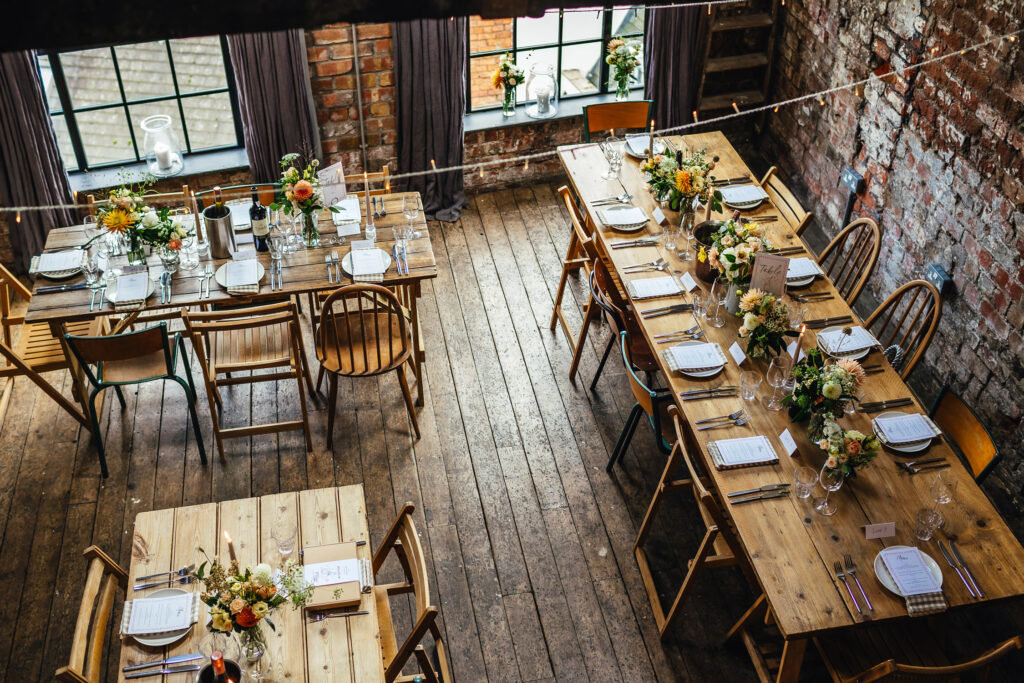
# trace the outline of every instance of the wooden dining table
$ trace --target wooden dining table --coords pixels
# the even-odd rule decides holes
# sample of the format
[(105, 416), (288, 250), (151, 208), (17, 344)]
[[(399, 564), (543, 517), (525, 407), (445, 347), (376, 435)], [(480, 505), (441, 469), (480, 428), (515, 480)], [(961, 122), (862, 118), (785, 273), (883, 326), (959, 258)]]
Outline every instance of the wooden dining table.
[[(310, 490), (139, 513), (135, 520), (128, 586), (136, 584), (139, 577), (199, 564), (213, 557), (226, 564), (230, 558), (224, 531), (230, 535), (240, 567), (252, 568), (261, 561), (278, 568), (284, 559), (270, 531), (278, 520), (294, 523), (299, 533), (291, 559), (299, 560), (299, 548), (343, 542), (364, 542), (356, 547), (359, 559), (372, 558), (362, 484)], [(314, 621), (304, 609), (294, 609), (286, 601), (271, 614), (275, 629), (263, 626), (271, 669), (271, 681), (368, 683), (385, 680), (376, 603), (371, 592), (362, 594), (358, 615)], [(208, 607), (200, 602), (199, 619), (186, 636), (170, 646), (159, 648), (144, 647), (129, 637), (122, 640), (118, 680), (123, 681), (123, 667), (182, 654), (199, 653), (208, 634)], [(168, 683), (192, 683), (195, 672), (147, 678)], [(129, 591), (128, 600), (146, 596), (159, 589), (154, 588), (141, 591)], [(200, 583), (174, 584), (185, 591), (201, 592)]]
[[(230, 259), (211, 259), (208, 250), (200, 254), (199, 266), (191, 271), (178, 271), (172, 278), (170, 303), (161, 304), (156, 293), (148, 299), (143, 313), (165, 311), (209, 304), (234, 305), (255, 304), (284, 296), (312, 293), (353, 283), (351, 277), (343, 272), (343, 281), (330, 283), (324, 257), (336, 251), (340, 260), (350, 252), (352, 239), (363, 239), (361, 234), (346, 237), (343, 244), (331, 244), (330, 239), (337, 236), (329, 212), (323, 211), (319, 223), (321, 245), (311, 248), (300, 246), (297, 251), (285, 254), (282, 261), (283, 287), (271, 291), (269, 273), (263, 276), (258, 294), (242, 296), (231, 295), (211, 277), (208, 297), (200, 297), (201, 280), (208, 264), (214, 272)], [(425, 356), (418, 313), (418, 301), (421, 295), (423, 281), (437, 276), (437, 267), (422, 210), (412, 222), (420, 237), (409, 240), (407, 248), (408, 274), (398, 274), (395, 263), (391, 263), (379, 284), (395, 290), (407, 312), (413, 337), (413, 366), (417, 387), (417, 405), (423, 405), (423, 377)], [(81, 283), (83, 279), (79, 277), (57, 283), (37, 277), (25, 317), (26, 323), (47, 323), (55, 337), (63, 340), (67, 323), (115, 313), (113, 305), (107, 300), (90, 309), (91, 291), (86, 289), (44, 294), (36, 293), (40, 286)], [(376, 246), (391, 255), (395, 226), (410, 224), (402, 211), (404, 197), (419, 193), (394, 193), (379, 196), (387, 215), (376, 219)], [(89, 240), (83, 225), (54, 229), (47, 236), (45, 251), (56, 251), (81, 247)], [(76, 395), (83, 410), (87, 404), (88, 390), (84, 376), (65, 343), (65, 352), (76, 379)], [(270, 262), (269, 253), (257, 253), (257, 259), (266, 268)], [(88, 429), (89, 421), (84, 412), (78, 418)], [(252, 234), (247, 228), (237, 231), (239, 235)]]
[[(810, 500), (793, 495), (736, 506), (722, 504), (758, 581), (762, 595), (733, 631), (741, 632), (750, 620), (763, 616), (765, 607), (786, 640), (776, 680), (793, 681), (799, 673), (808, 638), (838, 629), (909, 618), (903, 599), (886, 590), (876, 578), (872, 567), (879, 550), (895, 545), (916, 546), (939, 562), (943, 576), (942, 589), (952, 610), (1024, 596), (1024, 549), (943, 437), (935, 439), (927, 450), (915, 457), (943, 457), (952, 465), (943, 471), (957, 482), (952, 503), (941, 507), (945, 523), (937, 537), (953, 537), (985, 596), (975, 600), (953, 569), (944, 562), (934, 539), (922, 543), (913, 536), (917, 510), (933, 506), (933, 473), (909, 474), (895, 464), (908, 459), (886, 449), (831, 496), (839, 508), (834, 516), (819, 515)], [(821, 469), (826, 455), (807, 437), (806, 424), (792, 424), (786, 411), (769, 411), (760, 400), (746, 402), (737, 397), (682, 401), (679, 392), (722, 384), (738, 386), (741, 369), (755, 369), (764, 375), (768, 362), (746, 360), (742, 368), (731, 358), (714, 378), (694, 379), (668, 369), (662, 353), (669, 344), (659, 344), (655, 335), (691, 327), (695, 321), (690, 311), (648, 319), (636, 316), (682, 415), (692, 426), (696, 421), (745, 408), (751, 419), (744, 425), (693, 433), (693, 443), (720, 501), (729, 493), (794, 480), (794, 470), (801, 465)], [(593, 201), (629, 191), (633, 202), (650, 216), (657, 204), (648, 190), (637, 159), (626, 158), (618, 181), (601, 178), (608, 165), (596, 144), (559, 147), (562, 164), (594, 230), (598, 249), (622, 281), (671, 274), (678, 278), (689, 271), (706, 295), (710, 286), (696, 278), (695, 261), (682, 261), (661, 242), (652, 247), (612, 249), (610, 243), (663, 233), (654, 220), (638, 233), (620, 233), (603, 225)], [(708, 445), (719, 439), (766, 435), (780, 458), (776, 464), (718, 471), (712, 464)], [(757, 179), (721, 131), (669, 138), (678, 150), (704, 149), (720, 158), (713, 175)], [(881, 363), (886, 370), (868, 377), (862, 388), (864, 402), (910, 397), (913, 405), (897, 410), (926, 413), (908, 386), (875, 349), (862, 363)], [(774, 247), (802, 246), (803, 256), (815, 257), (769, 200), (756, 209), (742, 212), (744, 216), (777, 216), (778, 220), (764, 224)], [(833, 569), (833, 563), (849, 552), (874, 609), (859, 613)], [(824, 276), (800, 291), (829, 292), (833, 299), (807, 305), (807, 319), (851, 315), (856, 325), (861, 321)], [(705, 341), (718, 343), (723, 351), (738, 340), (739, 319), (729, 315), (725, 327), (715, 328), (702, 319)], [(857, 412), (840, 419), (845, 428), (871, 433), (873, 415)], [(661, 258), (670, 264), (665, 272), (629, 274), (624, 267)], [(866, 539), (865, 524), (895, 522), (895, 537)], [(682, 296), (630, 302), (638, 312), (690, 300)], [(787, 428), (797, 444), (797, 453), (788, 456), (779, 435)], [(816, 346), (815, 330), (806, 330), (802, 348)], [(678, 213), (664, 211), (678, 226)]]

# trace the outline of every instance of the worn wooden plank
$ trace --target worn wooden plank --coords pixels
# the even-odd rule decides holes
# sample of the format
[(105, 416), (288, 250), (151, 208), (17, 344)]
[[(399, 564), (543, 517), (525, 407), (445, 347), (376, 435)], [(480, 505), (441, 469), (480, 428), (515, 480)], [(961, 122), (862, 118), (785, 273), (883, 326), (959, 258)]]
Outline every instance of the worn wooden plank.
[[(136, 517), (128, 551), (130, 562), (121, 564), (129, 571), (128, 585), (131, 586), (138, 582), (137, 577), (150, 575), (179, 568), (173, 565), (174, 517), (174, 510), (165, 510), (156, 512), (143, 512)], [(151, 661), (164, 653), (164, 648), (156, 649), (141, 645), (130, 638), (121, 643), (119, 662), (116, 669), (117, 673), (125, 666)], [(143, 596), (157, 589), (150, 589), (138, 593)], [(117, 633), (119, 629), (113, 628), (113, 634)], [(112, 655), (113, 663), (118, 663)]]
[[(307, 671), (304, 638), (304, 611), (292, 609), (289, 603), (279, 607), (272, 617), (276, 628), (272, 630), (265, 630), (268, 646), (268, 652), (275, 671), (274, 675), (281, 680), (307, 681)], [(282, 565), (286, 559), (299, 560), (296, 551), (287, 559), (279, 552), (276, 541), (272, 537), (273, 526), (280, 520), (289, 521), (298, 530), (299, 521), (298, 508), (298, 496), (294, 492), (263, 496), (259, 499), (260, 517), (259, 539), (260, 543), (260, 560), (276, 568)], [(300, 546), (296, 537), (296, 550)]]

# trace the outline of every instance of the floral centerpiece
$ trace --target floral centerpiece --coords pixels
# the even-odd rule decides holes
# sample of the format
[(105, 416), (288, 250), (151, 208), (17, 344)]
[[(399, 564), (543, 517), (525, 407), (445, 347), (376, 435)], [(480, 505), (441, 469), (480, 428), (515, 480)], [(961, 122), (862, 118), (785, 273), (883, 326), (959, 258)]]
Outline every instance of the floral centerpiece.
[(825, 467), (832, 470), (839, 470), (845, 478), (854, 474), (856, 470), (865, 466), (876, 456), (879, 450), (879, 440), (873, 435), (867, 435), (857, 430), (845, 430), (830, 416), (824, 420), (822, 437), (818, 442), (818, 446), (827, 453)]
[(791, 374), (794, 384), (794, 391), (781, 400), (788, 408), (792, 422), (810, 421), (808, 432), (812, 439), (817, 440), (821, 437), (826, 422), (844, 413), (848, 401), (857, 400), (858, 390), (865, 378), (865, 372), (857, 361), (850, 359), (841, 359), (837, 361), (826, 361), (820, 350), (810, 349), (805, 358), (795, 365)]
[(731, 219), (724, 222), (718, 230), (710, 236), (712, 243), (710, 248), (702, 247), (698, 255), (698, 260), (705, 260), (731, 283), (740, 284), (747, 282), (751, 276), (755, 259), (757, 253), (771, 248), (771, 244), (764, 236), (764, 228), (754, 223), (740, 223)]
[(687, 157), (683, 157), (680, 153), (676, 158), (666, 155), (658, 154), (641, 162), (640, 169), (644, 174), (650, 190), (658, 201), (668, 201), (670, 209), (692, 213), (693, 199), (698, 199), (703, 203), (710, 203), (712, 210), (721, 211), (721, 192), (713, 188), (711, 172), (714, 167), (714, 162), (707, 159), (704, 150), (697, 150)]
[(797, 337), (798, 333), (790, 328), (788, 307), (775, 296), (761, 290), (752, 288), (741, 297), (739, 304), (739, 311), (736, 315), (743, 319), (739, 332), (739, 337), (747, 339), (747, 355), (752, 358), (763, 358), (780, 353), (786, 348), (785, 336)]
[(145, 199), (153, 180), (152, 176), (145, 175), (139, 182), (129, 182), (123, 176), (121, 186), (110, 191), (107, 202), (97, 209), (97, 224), (101, 230), (105, 230), (108, 235), (112, 235), (125, 240), (127, 254), (130, 263), (141, 263), (146, 259), (143, 250), (144, 240), (139, 230), (144, 217), (150, 212)]
[(185, 227), (179, 218), (172, 215), (170, 208), (166, 207), (160, 209), (147, 211), (143, 216), (136, 230), (142, 242), (150, 245), (158, 249), (166, 271), (173, 273), (176, 269), (180, 252), (185, 238), (193, 234), (191, 230)]
[(626, 41), (616, 36), (608, 42), (605, 61), (611, 67), (609, 85), (614, 85), (616, 90), (616, 100), (621, 101), (628, 99), (630, 81), (635, 70), (640, 64), (640, 44), (636, 41)]
[[(305, 161), (300, 153), (289, 153), (282, 157), (280, 163), (283, 170), (281, 178), (281, 192), (270, 206), (271, 209), (283, 211), (288, 216), (301, 216), (303, 223), (302, 233), (304, 242), (307, 246), (315, 246), (319, 244), (320, 236), (317, 224), (317, 212), (324, 208), (321, 187), (317, 172), (320, 162), (314, 158)], [(335, 207), (330, 208), (335, 211)]]
[(681, 196), (676, 188), (676, 173), (679, 167), (676, 161), (671, 155), (657, 154), (643, 160), (640, 164), (640, 170), (644, 175), (652, 195), (659, 201), (669, 201), (672, 210), (678, 210)]
[(503, 89), (503, 105), (502, 109), (504, 116), (510, 117), (515, 114), (516, 92), (516, 86), (522, 83), (524, 78), (524, 73), (522, 69), (518, 68), (514, 60), (509, 53), (505, 53), (499, 60), (498, 66), (492, 75), (492, 86), (496, 89)]

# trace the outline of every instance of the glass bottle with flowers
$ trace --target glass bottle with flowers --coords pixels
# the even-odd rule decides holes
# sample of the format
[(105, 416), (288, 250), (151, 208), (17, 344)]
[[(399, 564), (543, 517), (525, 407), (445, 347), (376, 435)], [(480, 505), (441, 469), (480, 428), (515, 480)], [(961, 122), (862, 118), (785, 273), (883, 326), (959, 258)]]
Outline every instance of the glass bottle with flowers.
[(503, 90), (502, 111), (505, 117), (515, 116), (516, 96), (516, 87), (524, 81), (524, 71), (517, 66), (510, 53), (505, 53), (499, 60), (498, 66), (492, 75), (492, 87)]
[(185, 227), (179, 218), (173, 215), (171, 208), (165, 207), (160, 209), (147, 211), (143, 216), (137, 231), (140, 240), (156, 248), (166, 271), (172, 274), (177, 271), (180, 252), (182, 248), (184, 239), (193, 234), (192, 230)]
[(721, 224), (717, 231), (710, 235), (711, 244), (710, 248), (701, 247), (697, 259), (703, 263), (706, 259), (711, 267), (729, 282), (731, 287), (726, 304), (727, 311), (735, 314), (739, 309), (739, 294), (750, 281), (757, 253), (770, 249), (771, 245), (764, 235), (764, 228), (756, 223), (744, 223), (731, 219)]
[(865, 378), (865, 372), (859, 363), (853, 359), (826, 360), (820, 349), (809, 349), (805, 358), (794, 366), (792, 377), (794, 384), (793, 392), (782, 399), (793, 422), (801, 422), (809, 420), (808, 433), (812, 440), (817, 441), (823, 437), (825, 424), (830, 420), (834, 420), (844, 413), (848, 402), (857, 400), (858, 390)]
[[(324, 207), (321, 186), (317, 173), (320, 162), (309, 154), (289, 153), (282, 157), (280, 163), (283, 170), (281, 178), (281, 192), (269, 207), (274, 210), (281, 210), (287, 215), (295, 217), (296, 223), (301, 219), (301, 232), (304, 244), (311, 248), (319, 245), (320, 237), (318, 225), (319, 213)], [(337, 207), (330, 207), (331, 212), (336, 211)]]
[(788, 306), (773, 295), (753, 287), (740, 297), (738, 317), (742, 317), (742, 324), (739, 330), (739, 337), (747, 340), (746, 354), (751, 358), (758, 359), (781, 353), (786, 347), (785, 337), (797, 337), (798, 333), (790, 328)]
[(640, 64), (640, 44), (636, 41), (626, 41), (619, 37), (613, 37), (607, 45), (607, 53), (605, 60), (610, 67), (610, 75), (609, 86), (615, 86), (615, 100), (620, 101), (628, 100), (630, 83), (636, 69)]
[(123, 173), (121, 177), (122, 185), (110, 191), (107, 202), (97, 209), (97, 223), (107, 234), (124, 241), (126, 254), (130, 265), (141, 264), (145, 262), (144, 242), (139, 232), (139, 228), (145, 215), (149, 212), (144, 196), (149, 192), (154, 179), (151, 175), (144, 175), (140, 181), (132, 182)]
[(822, 422), (822, 434), (817, 444), (826, 454), (825, 469), (837, 470), (843, 478), (855, 476), (856, 470), (865, 467), (879, 453), (879, 440), (873, 435), (866, 435), (858, 430), (844, 430), (832, 416), (828, 415)]

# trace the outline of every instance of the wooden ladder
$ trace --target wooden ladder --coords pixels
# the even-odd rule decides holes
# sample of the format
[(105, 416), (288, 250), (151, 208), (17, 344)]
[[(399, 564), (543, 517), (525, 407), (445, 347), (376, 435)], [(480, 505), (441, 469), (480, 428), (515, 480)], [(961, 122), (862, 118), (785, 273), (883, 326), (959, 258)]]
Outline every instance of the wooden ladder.
[[(741, 6), (731, 5), (721, 12), (718, 5), (709, 6), (708, 12), (702, 12), (699, 35), (700, 73), (700, 80), (695, 107), (700, 113), (731, 108), (735, 102), (738, 106), (763, 104), (767, 100), (777, 30), (780, 0), (751, 0)], [(730, 89), (712, 88), (707, 87), (718, 78), (732, 81)]]

